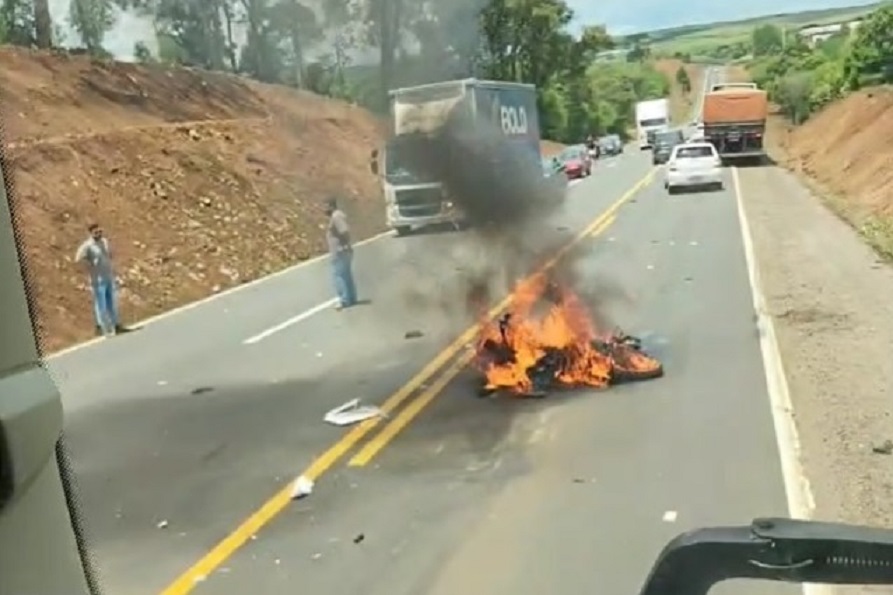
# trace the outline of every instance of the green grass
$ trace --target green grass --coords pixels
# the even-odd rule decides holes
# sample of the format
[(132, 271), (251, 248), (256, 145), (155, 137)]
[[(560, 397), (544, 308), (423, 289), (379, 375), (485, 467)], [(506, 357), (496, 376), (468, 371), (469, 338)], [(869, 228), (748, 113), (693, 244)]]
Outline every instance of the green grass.
[(881, 3), (874, 5), (807, 11), (795, 13), (785, 13), (743, 20), (686, 26), (648, 32), (646, 34), (654, 54), (671, 55), (678, 53), (696, 55), (708, 55), (716, 46), (733, 44), (737, 42), (747, 42), (754, 28), (764, 24), (773, 24), (789, 28), (798, 28), (812, 24), (826, 24), (855, 19), (870, 12)]

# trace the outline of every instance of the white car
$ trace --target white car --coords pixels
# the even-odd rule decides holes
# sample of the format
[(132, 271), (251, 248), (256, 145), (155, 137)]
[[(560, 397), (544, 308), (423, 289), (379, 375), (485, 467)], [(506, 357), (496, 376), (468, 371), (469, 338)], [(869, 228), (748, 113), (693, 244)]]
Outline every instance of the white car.
[(688, 188), (705, 187), (723, 190), (723, 181), (722, 162), (714, 146), (706, 142), (690, 142), (675, 146), (666, 165), (664, 187), (671, 195), (681, 188)]

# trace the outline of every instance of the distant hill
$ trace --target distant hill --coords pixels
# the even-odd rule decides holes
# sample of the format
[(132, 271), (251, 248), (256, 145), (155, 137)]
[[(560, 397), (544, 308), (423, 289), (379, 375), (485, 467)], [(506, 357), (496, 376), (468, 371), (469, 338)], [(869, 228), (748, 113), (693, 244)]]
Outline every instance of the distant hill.
[(717, 46), (746, 40), (755, 27), (769, 23), (790, 28), (798, 28), (812, 24), (824, 24), (853, 19), (868, 13), (879, 7), (883, 3), (879, 2), (872, 5), (776, 14), (742, 20), (697, 24), (644, 32), (622, 38), (620, 42), (647, 41), (654, 52), (662, 54), (682, 53), (696, 55), (709, 53), (710, 49)]

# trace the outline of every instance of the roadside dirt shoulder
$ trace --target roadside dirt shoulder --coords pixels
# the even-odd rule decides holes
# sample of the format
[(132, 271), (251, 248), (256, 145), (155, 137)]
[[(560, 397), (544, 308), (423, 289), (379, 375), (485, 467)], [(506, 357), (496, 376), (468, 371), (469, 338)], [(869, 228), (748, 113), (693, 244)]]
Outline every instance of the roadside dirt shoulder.
[(91, 337), (94, 326), (90, 294), (84, 274), (72, 261), (78, 244), (86, 238), (88, 222), (103, 225), (115, 253), (122, 321), (128, 324), (270, 273), (320, 253), (323, 248), (324, 199), (337, 195), (351, 218), (354, 235), (360, 240), (385, 229), (380, 188), (368, 168), (369, 151), (381, 141), (383, 129), (375, 115), (347, 103), (220, 73), (99, 61), (82, 56), (5, 47), (0, 48), (0, 103), (5, 158), (15, 185), (12, 195), (43, 348), (48, 353)]
[(770, 312), (776, 321), (778, 338), (802, 443), (804, 462), (816, 499), (818, 518), (893, 527), (893, 442), (893, 390), (893, 268), (883, 263), (857, 232), (832, 212), (791, 173), (777, 166), (739, 169), (744, 202), (752, 230), (759, 269)]

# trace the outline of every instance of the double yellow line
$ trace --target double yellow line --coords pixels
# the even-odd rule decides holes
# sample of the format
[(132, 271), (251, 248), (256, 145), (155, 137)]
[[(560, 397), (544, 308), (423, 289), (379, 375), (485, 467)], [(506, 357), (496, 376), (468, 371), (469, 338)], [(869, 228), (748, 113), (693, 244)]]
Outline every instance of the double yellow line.
[[(477, 331), (477, 327), (470, 327), (439, 354), (408, 382), (384, 402), (380, 407), (387, 417), (396, 411), (444, 367), (453, 362), (437, 380), (423, 391), (386, 424), (384, 428), (350, 459), (348, 465), (358, 467), (365, 466), (419, 414), (462, 370), (469, 362), (473, 354), (468, 348)], [(204, 556), (162, 591), (162, 595), (183, 595), (192, 591), (196, 585), (222, 564), (283, 510), (291, 502), (292, 485), (288, 484), (266, 502)], [(621, 206), (651, 182), (658, 169), (654, 168), (585, 229), (540, 267), (540, 271), (549, 270), (574, 248), (586, 239), (600, 234), (613, 223)], [(378, 425), (380, 419), (371, 419), (357, 425), (315, 460), (302, 475), (314, 481), (334, 466)], [(492, 319), (509, 306), (511, 298), (508, 296), (487, 313)], [(464, 348), (466, 352), (456, 358)]]

